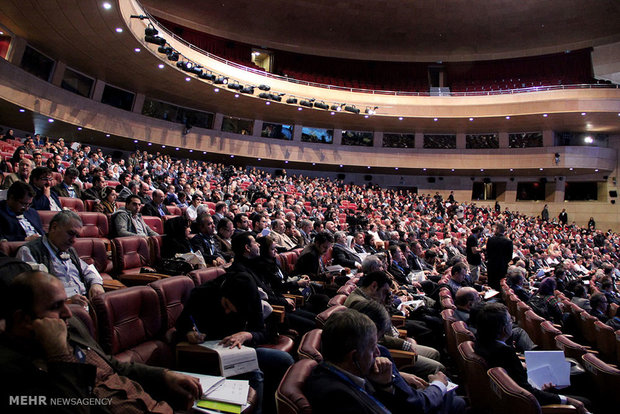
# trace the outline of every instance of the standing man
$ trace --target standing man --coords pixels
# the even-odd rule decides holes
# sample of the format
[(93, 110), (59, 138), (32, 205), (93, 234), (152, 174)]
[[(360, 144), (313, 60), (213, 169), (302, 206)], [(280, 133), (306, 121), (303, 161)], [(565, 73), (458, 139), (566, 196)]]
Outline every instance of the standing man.
[(549, 205), (545, 204), (541, 213), (541, 219), (546, 222), (550, 221), (549, 220), (549, 215), (548, 206)]
[(503, 224), (497, 223), (495, 226), (495, 235), (490, 238), (487, 243), (487, 260), (488, 282), (489, 285), (496, 290), (501, 290), (500, 284), (500, 280), (506, 276), (508, 264), (512, 258), (513, 250), (513, 242), (504, 236), (505, 228)]
[(466, 256), (469, 267), (470, 275), (472, 282), (477, 282), (479, 277), (480, 271), (480, 266), (482, 262), (481, 255), (481, 249), (478, 245), (478, 241), (482, 234), (483, 229), (479, 225), (472, 230), (472, 234), (467, 238), (466, 245)]
[(566, 225), (568, 221), (568, 217), (567, 213), (565, 209), (562, 209), (562, 210), (558, 217), (559, 220), (561, 225), (565, 226)]

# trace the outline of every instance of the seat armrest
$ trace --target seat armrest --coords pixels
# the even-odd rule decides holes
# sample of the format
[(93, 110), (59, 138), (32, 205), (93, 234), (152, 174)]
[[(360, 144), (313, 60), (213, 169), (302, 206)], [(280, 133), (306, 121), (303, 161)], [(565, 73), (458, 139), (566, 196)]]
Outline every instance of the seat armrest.
[(296, 309), (297, 308), (303, 307), (305, 302), (303, 296), (294, 294), (289, 294), (287, 293), (282, 295), (286, 298), (288, 298), (293, 299), (295, 302)]
[(577, 408), (571, 405), (551, 404), (553, 405), (547, 405), (541, 406), (541, 410), (543, 414), (573, 414), (577, 412)]
[(151, 282), (170, 277), (169, 275), (154, 273), (127, 273), (125, 274), (120, 274), (119, 278), (123, 284), (130, 286), (141, 285), (146, 285)]

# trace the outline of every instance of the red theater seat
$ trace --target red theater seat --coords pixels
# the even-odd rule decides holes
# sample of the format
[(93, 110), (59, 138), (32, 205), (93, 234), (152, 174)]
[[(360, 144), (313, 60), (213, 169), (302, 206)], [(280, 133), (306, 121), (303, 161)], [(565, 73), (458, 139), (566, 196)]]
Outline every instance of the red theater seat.
[(63, 209), (67, 208), (76, 212), (81, 212), (85, 211), (83, 202), (81, 199), (68, 197), (59, 197), (60, 202)]
[(221, 267), (209, 267), (211, 268), (206, 268), (194, 270), (189, 273), (189, 277), (194, 281), (195, 286), (199, 286), (209, 281), (213, 280), (227, 272)]
[(144, 221), (149, 227), (160, 235), (164, 235), (164, 228), (162, 219), (160, 217), (152, 216), (142, 216), (142, 217)]
[(458, 362), (460, 371), (464, 376), (464, 381), (465, 389), (470, 400), (472, 408), (479, 410), (483, 412), (491, 408), (489, 399), (490, 391), (489, 383), (487, 373), (488, 367), (486, 361), (474, 351), (474, 342), (470, 341), (466, 341), (458, 345)]
[(82, 229), (80, 233), (80, 237), (95, 237), (104, 238), (108, 236), (109, 229), (109, 225), (107, 216), (103, 213), (91, 212), (78, 212), (83, 224)]
[(343, 305), (339, 305), (337, 306), (333, 306), (328, 308), (316, 316), (316, 324), (317, 328), (323, 328), (325, 323), (327, 320), (333, 313), (345, 310), (348, 309)]
[(195, 286), (191, 278), (184, 276), (174, 276), (176, 277), (166, 278), (150, 283), (149, 286), (155, 290), (159, 298), (161, 309), (163, 330), (166, 342), (173, 344), (176, 322), (183, 309), (185, 303), (189, 297), (191, 291)]
[(276, 393), (276, 405), (278, 414), (312, 414), (312, 408), (309, 402), (303, 392), (305, 382), (316, 365), (316, 361), (309, 359), (302, 359), (289, 368), (282, 379)]
[(119, 279), (124, 283), (129, 285), (146, 284), (169, 276), (155, 273), (141, 273), (141, 270), (145, 269), (153, 271), (150, 256), (150, 247), (146, 237), (136, 236), (131, 236), (127, 237), (118, 237), (113, 239), (113, 256), (115, 272), (119, 275)]
[(37, 212), (39, 215), (42, 224), (43, 230), (47, 233), (49, 229), (49, 224), (51, 220), (57, 213), (56, 211), (42, 210), (38, 210)]
[(123, 362), (138, 362), (163, 367), (173, 367), (173, 350), (159, 338), (162, 328), (162, 318), (159, 298), (156, 291), (146, 286), (135, 286), (130, 288), (110, 292), (94, 297), (92, 301), (97, 316), (99, 332), (99, 343), (106, 352)]
[(104, 280), (103, 286), (106, 291), (120, 289), (126, 287), (124, 284), (110, 276), (113, 270), (113, 264), (110, 255), (110, 240), (101, 238), (77, 238), (73, 246), (82, 260), (89, 264), (93, 264)]
[(318, 362), (322, 362), (323, 358), (320, 351), (321, 347), (321, 343), (322, 329), (317, 328), (310, 331), (303, 335), (299, 345), (298, 351), (298, 355), (299, 359), (305, 358), (314, 360)]

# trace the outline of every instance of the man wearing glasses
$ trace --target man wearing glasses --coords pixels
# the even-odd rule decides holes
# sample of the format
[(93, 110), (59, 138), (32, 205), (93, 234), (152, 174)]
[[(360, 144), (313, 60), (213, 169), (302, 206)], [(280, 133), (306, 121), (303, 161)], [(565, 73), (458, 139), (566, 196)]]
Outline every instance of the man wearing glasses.
[(61, 211), (62, 207), (59, 199), (56, 193), (51, 189), (52, 179), (52, 170), (47, 167), (37, 167), (32, 172), (30, 176), (30, 183), (35, 190), (35, 194), (33, 202), (33, 206), (35, 210)]
[(142, 202), (139, 196), (135, 195), (130, 195), (126, 200), (126, 204), (124, 209), (121, 209), (114, 213), (111, 218), (117, 237), (132, 236), (155, 236), (158, 234), (148, 226), (144, 221), (141, 214), (139, 212), (142, 206)]
[(9, 241), (28, 241), (42, 236), (44, 233), (38, 213), (34, 209), (30, 208), (35, 192), (29, 185), (21, 181), (17, 181), (11, 185), (7, 193), (7, 199), (0, 202), (0, 240), (5, 239)]
[(195, 193), (192, 197), (192, 200), (190, 205), (187, 209), (185, 215), (186, 213), (186, 216), (190, 221), (195, 222), (197, 218), (198, 214), (197, 210), (203, 200), (203, 197), (199, 194)]

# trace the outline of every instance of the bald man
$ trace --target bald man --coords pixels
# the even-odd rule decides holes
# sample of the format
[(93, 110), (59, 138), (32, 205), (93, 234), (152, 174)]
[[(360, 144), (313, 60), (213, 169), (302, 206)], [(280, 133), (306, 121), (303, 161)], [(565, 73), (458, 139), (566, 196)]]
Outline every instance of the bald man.
[(165, 196), (162, 190), (157, 189), (152, 192), (152, 200), (146, 203), (142, 209), (140, 213), (144, 216), (151, 216), (162, 217), (170, 214), (167, 208), (163, 203)]

